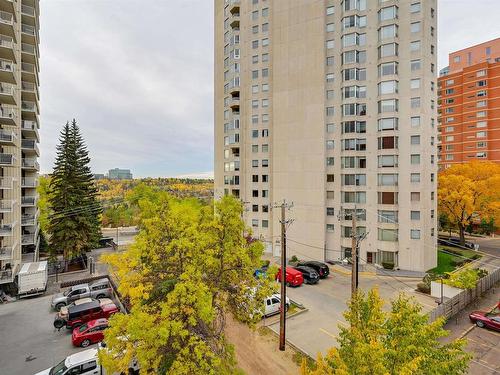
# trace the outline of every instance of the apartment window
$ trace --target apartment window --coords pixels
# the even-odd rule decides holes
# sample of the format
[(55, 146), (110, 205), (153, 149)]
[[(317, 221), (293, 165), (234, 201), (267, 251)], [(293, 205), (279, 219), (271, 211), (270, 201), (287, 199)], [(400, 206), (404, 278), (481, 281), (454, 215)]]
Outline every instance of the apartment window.
[(252, 145), (252, 153), (256, 153), (258, 152), (259, 146), (257, 145)]
[(257, 85), (253, 85), (252, 88), (252, 93), (254, 94), (259, 92), (259, 86)]
[(263, 8), (262, 11), (262, 16), (264, 17), (268, 17), (269, 13), (269, 9), (267, 8)]
[(326, 231), (329, 232), (334, 232), (334, 224), (326, 224)]
[(342, 196), (342, 203), (366, 203), (366, 192), (341, 192)]
[(479, 97), (483, 97), (487, 96), (487, 91), (485, 90), (481, 90), (477, 92), (476, 96)]
[(329, 216), (334, 216), (334, 208), (332, 207), (327, 207), (326, 210), (326, 215)]
[(479, 131), (481, 132), (477, 132), (476, 135), (477, 138), (485, 138), (487, 136), (487, 132), (485, 131)]
[(334, 90), (327, 90), (326, 92), (326, 96), (327, 100), (333, 99), (334, 97)]
[(397, 186), (398, 184), (398, 174), (378, 174), (378, 186)]
[(257, 34), (259, 31), (259, 25), (255, 25), (253, 26), (252, 27), (252, 32), (253, 34)]
[(267, 53), (263, 53), (262, 56), (262, 62), (268, 62), (269, 60), (269, 54)]
[(398, 230), (396, 229), (386, 229), (378, 228), (378, 240), (381, 241), (386, 241), (397, 242), (398, 240)]
[(398, 211), (378, 210), (378, 222), (383, 223), (390, 223), (390, 224), (399, 222), (398, 221)]
[(414, 116), (416, 117), (411, 117), (411, 126), (414, 127), (419, 127), (420, 125), (420, 117), (418, 116)]
[(413, 183), (419, 183), (420, 181), (420, 173), (412, 173), (410, 176), (410, 182)]
[(410, 88), (413, 89), (419, 89), (420, 87), (420, 81), (421, 83), (420, 79), (412, 79), (410, 82)]
[(252, 130), (252, 138), (258, 138), (259, 131), (257, 130)]
[(264, 137), (264, 138), (269, 136), (269, 130), (267, 129), (263, 129), (262, 132), (262, 137)]
[(481, 107), (486, 107), (487, 105), (487, 101), (485, 100), (480, 100), (482, 101), (478, 101), (476, 104), (476, 107), (480, 108)]
[(326, 65), (329, 66), (333, 66), (334, 64), (334, 57), (330, 56), (326, 58)]
[(410, 231), (411, 235), (411, 239), (420, 239), (420, 230), (413, 229)]
[(333, 166), (334, 164), (334, 157), (328, 157), (327, 156), (326, 161), (327, 166)]
[(410, 50), (411, 52), (415, 52), (420, 51), (421, 46), (421, 42), (419, 41), (412, 41), (410, 44)]
[(396, 118), (383, 118), (378, 120), (378, 129), (379, 131), (392, 130), (397, 130), (398, 128), (398, 119)]
[(267, 205), (262, 205), (262, 212), (264, 213), (268, 213), (269, 211), (269, 206)]
[(411, 202), (420, 202), (420, 192), (411, 192), (410, 194)]
[(486, 70), (481, 70), (476, 72), (476, 77), (481, 77), (486, 76)]
[(327, 182), (334, 182), (334, 175), (332, 174), (327, 174)]
[(326, 116), (331, 117), (329, 116), (334, 116), (334, 107), (327, 107), (326, 110)]
[(398, 81), (393, 80), (391, 81), (384, 81), (379, 83), (378, 86), (379, 95), (392, 94), (394, 94), (398, 92)]
[(333, 49), (334, 47), (334, 40), (329, 40), (327, 41), (326, 42), (326, 48), (329, 49)]
[(415, 97), (410, 99), (411, 108), (415, 109), (416, 108), (420, 108), (421, 102), (420, 97)]
[(269, 115), (267, 114), (263, 114), (262, 117), (262, 122), (265, 123), (269, 122)]
[[(269, 176), (267, 175), (262, 175), (262, 182), (265, 183), (269, 182)], [(263, 212), (267, 212), (268, 211), (263, 209)], [(268, 206), (263, 206), (263, 208), (266, 207)]]
[(334, 199), (334, 191), (328, 191), (326, 192), (327, 198), (328, 199)]
[(342, 185), (345, 186), (365, 186), (366, 184), (366, 175), (364, 174), (346, 174), (342, 175)]
[(263, 40), (262, 38), (262, 47), (265, 47), (269, 45), (269, 40), (268, 38), (264, 38)]
[(329, 150), (333, 150), (334, 148), (334, 140), (327, 140), (326, 143), (326, 149)]
[(416, 2), (418, 3), (414, 3), (410, 5), (410, 12), (413, 13), (417, 13), (421, 11), (421, 6), (420, 2)]
[(420, 135), (414, 135), (410, 137), (411, 141), (411, 144), (414, 145), (419, 145), (420, 143)]
[(379, 137), (378, 140), (378, 149), (394, 149), (398, 148), (398, 137), (390, 136), (388, 137)]
[(379, 65), (379, 76), (394, 75), (398, 74), (398, 63), (396, 62), (387, 62), (389, 63), (384, 63)]
[(475, 84), (479, 87), (483, 87), (487, 85), (487, 81), (486, 80), (483, 80), (479, 81)]
[(259, 220), (257, 219), (252, 219), (252, 227), (258, 227), (259, 225)]
[(334, 24), (335, 23), (328, 23), (326, 26), (326, 31), (329, 32), (334, 32), (335, 29)]
[(259, 45), (259, 41), (258, 40), (254, 40), (253, 42), (252, 40), (252, 49), (257, 49)]
[(327, 83), (331, 83), (334, 82), (334, 75), (333, 73), (330, 73), (326, 74), (326, 81)]
[(326, 128), (327, 133), (333, 133), (335, 129), (335, 128), (334, 124), (328, 124), (327, 123)]
[(269, 191), (267, 190), (262, 190), (262, 197), (264, 198), (268, 198), (269, 196)]
[(396, 43), (387, 43), (389, 44), (384, 44), (379, 47), (379, 58), (381, 58), (393, 56), (397, 56), (398, 54), (398, 44)]
[(388, 204), (393, 205), (398, 203), (398, 193), (396, 192), (378, 192), (378, 204)]
[(252, 182), (254, 183), (258, 183), (259, 181), (259, 175), (252, 175)]
[(269, 28), (269, 24), (268, 23), (264, 23), (263, 25), (262, 23), (262, 32), (268, 32)]
[(396, 155), (381, 155), (379, 156), (378, 157), (378, 166), (379, 168), (392, 167), (397, 167), (398, 165), (398, 156)]
[(268, 144), (264, 144), (261, 146), (261, 150), (263, 153), (267, 153), (269, 150), (269, 146)]
[(364, 121), (347, 121), (342, 123), (342, 132), (343, 134), (350, 133), (366, 133), (366, 122)]
[(398, 7), (396, 6), (390, 6), (392, 7), (387, 7), (380, 9), (379, 14), (379, 20), (381, 21), (385, 21), (389, 20), (396, 19), (398, 15)]
[(487, 127), (487, 121), (480, 121), (476, 123), (476, 127), (479, 128)]
[(476, 147), (479, 148), (485, 148), (487, 145), (487, 143), (485, 142), (477, 142)]
[(417, 33), (421, 31), (421, 22), (413, 22), (412, 24), (411, 22), (410, 28), (412, 33)]
[(412, 60), (411, 63), (411, 71), (416, 71), (421, 69), (421, 60), (417, 59), (418, 60)]
[(259, 193), (258, 190), (252, 190), (252, 197), (256, 198), (259, 197)]
[(265, 108), (269, 106), (269, 100), (267, 99), (262, 99), (262, 104), (261, 104), (263, 108)]
[(454, 126), (448, 126), (445, 128), (445, 132), (453, 132), (455, 130)]
[(268, 228), (268, 220), (262, 220), (262, 228)]
[(419, 165), (420, 163), (420, 154), (412, 154), (411, 157), (411, 164), (414, 165)]
[(252, 63), (254, 64), (258, 63), (259, 59), (259, 56), (257, 55), (253, 55), (252, 58)]
[(326, 8), (326, 15), (333, 15), (334, 13), (334, 6), (330, 6)]
[(379, 40), (383, 40), (397, 37), (398, 33), (398, 26), (394, 24), (390, 25), (384, 26), (379, 29)]
[(378, 102), (378, 112), (380, 113), (393, 112), (397, 112), (398, 110), (398, 100), (396, 99), (385, 99), (387, 100), (382, 100)]

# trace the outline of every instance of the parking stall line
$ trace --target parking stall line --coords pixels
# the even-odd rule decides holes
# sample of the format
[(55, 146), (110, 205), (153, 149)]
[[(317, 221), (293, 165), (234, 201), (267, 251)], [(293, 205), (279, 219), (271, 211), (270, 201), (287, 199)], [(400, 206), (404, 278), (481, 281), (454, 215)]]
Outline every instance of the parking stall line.
[(336, 340), (338, 338), (335, 335), (328, 331), (322, 328), (319, 328), (319, 330), (332, 338)]

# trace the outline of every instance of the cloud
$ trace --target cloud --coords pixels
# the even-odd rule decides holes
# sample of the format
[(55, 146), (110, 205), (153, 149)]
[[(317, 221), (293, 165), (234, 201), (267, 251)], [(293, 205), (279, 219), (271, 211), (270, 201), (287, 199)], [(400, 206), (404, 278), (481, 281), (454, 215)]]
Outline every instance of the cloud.
[(154, 1), (150, 0), (116, 1), (73, 0), (69, 1), (46, 0), (41, 2), (41, 66), (42, 120), (41, 124), (42, 172), (50, 171), (53, 162), (58, 132), (64, 123), (74, 117), (78, 120), (92, 156), (92, 166), (95, 172), (103, 172), (112, 167), (131, 168), (136, 176), (174, 175), (213, 168), (213, 60), (212, 17), (206, 16), (213, 13), (210, 1)]

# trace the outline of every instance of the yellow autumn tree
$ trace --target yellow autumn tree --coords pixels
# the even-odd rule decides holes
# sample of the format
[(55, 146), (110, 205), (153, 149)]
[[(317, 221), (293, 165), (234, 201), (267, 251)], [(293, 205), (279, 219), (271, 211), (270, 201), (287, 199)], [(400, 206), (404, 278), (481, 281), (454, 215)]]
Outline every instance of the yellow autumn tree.
[(438, 207), (441, 215), (445, 215), (451, 223), (459, 229), (461, 243), (465, 245), (465, 228), (475, 220), (482, 219), (488, 220), (493, 219), (498, 223), (500, 215), (500, 164), (491, 162), (473, 161), (468, 163), (454, 165), (440, 173), (438, 185)]

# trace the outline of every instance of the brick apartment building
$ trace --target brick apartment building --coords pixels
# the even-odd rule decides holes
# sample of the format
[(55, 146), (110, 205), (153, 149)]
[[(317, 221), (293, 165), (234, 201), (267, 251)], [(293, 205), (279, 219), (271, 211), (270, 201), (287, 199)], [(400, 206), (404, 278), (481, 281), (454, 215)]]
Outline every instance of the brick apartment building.
[(442, 70), (438, 82), (439, 111), (438, 126), (439, 136), (438, 157), (440, 169), (449, 167), (455, 164), (479, 159), (500, 162), (500, 37), (493, 40), (451, 53), (449, 57), (449, 66)]

